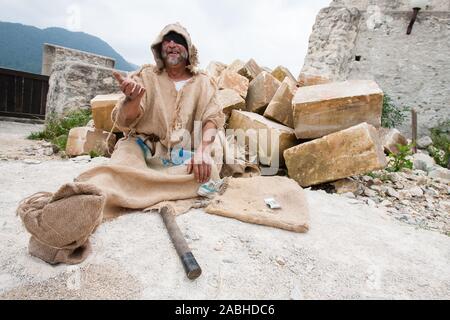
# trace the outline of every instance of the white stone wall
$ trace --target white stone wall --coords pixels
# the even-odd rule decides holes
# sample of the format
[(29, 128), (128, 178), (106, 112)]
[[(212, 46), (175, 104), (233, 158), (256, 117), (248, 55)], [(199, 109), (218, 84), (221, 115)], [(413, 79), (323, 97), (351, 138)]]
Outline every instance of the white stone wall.
[[(358, 79), (373, 79), (400, 106), (417, 109), (419, 114), (419, 135), (428, 134), (428, 129), (442, 120), (450, 118), (450, 0), (431, 0), (429, 6), (420, 12), (411, 35), (406, 35), (406, 30), (412, 13), (406, 0), (334, 0), (330, 7), (322, 10), (319, 14), (311, 36), (309, 51), (302, 72), (325, 76), (333, 80)], [(409, 119), (400, 129), (406, 134), (410, 134)], [(356, 57), (361, 60), (356, 62)]]
[(49, 92), (47, 100), (47, 110), (46, 115), (48, 116), (54, 113), (61, 115), (70, 110), (82, 109), (86, 109), (90, 108), (90, 102), (96, 95), (116, 93), (120, 90), (112, 74), (113, 69), (101, 67), (79, 62), (70, 61), (55, 63), (53, 66), (53, 71), (49, 83)]

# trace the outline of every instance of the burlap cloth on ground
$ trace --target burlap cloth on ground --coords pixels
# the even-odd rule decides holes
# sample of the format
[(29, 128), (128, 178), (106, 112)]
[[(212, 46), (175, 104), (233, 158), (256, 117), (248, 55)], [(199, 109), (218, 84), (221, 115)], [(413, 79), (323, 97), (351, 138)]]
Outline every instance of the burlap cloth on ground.
[[(309, 209), (304, 191), (295, 181), (288, 178), (275, 176), (276, 177), (229, 178), (226, 191), (221, 195), (215, 197), (211, 204), (204, 210), (208, 213), (236, 219), (245, 222), (279, 228), (286, 230), (301, 233), (306, 233), (309, 229)], [(271, 210), (265, 203), (265, 198), (274, 198), (281, 205), (281, 209)]]

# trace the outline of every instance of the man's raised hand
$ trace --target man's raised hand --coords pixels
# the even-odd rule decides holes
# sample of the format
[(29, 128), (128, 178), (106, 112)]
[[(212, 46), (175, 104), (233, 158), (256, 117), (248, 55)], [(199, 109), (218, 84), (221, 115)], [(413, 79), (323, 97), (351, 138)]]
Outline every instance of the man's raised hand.
[(142, 86), (135, 81), (130, 78), (125, 78), (118, 72), (113, 72), (113, 74), (118, 83), (119, 83), (121, 91), (126, 95), (128, 99), (133, 100), (138, 99), (138, 101), (140, 101), (144, 95), (146, 91)]

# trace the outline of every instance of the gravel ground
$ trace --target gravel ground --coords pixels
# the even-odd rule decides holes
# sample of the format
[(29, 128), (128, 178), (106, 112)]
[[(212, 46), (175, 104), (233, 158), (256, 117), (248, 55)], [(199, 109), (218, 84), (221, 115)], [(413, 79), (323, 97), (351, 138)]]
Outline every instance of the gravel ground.
[(30, 256), (27, 251), (28, 235), (15, 214), (16, 205), (22, 198), (39, 191), (55, 191), (62, 184), (70, 181), (83, 171), (107, 160), (97, 159), (91, 163), (56, 160), (46, 161), (33, 165), (20, 160), (0, 160), (0, 244), (0, 299), (244, 299), (450, 299), (450, 238), (437, 232), (425, 230), (403, 223), (389, 216), (383, 208), (371, 207), (348, 198), (319, 191), (306, 191), (311, 213), (311, 231), (306, 234), (298, 234), (276, 229), (243, 223), (235, 220), (209, 215), (198, 209), (176, 218), (204, 272), (202, 277), (192, 283), (187, 279), (160, 217), (155, 214), (133, 213), (103, 224), (92, 237), (94, 252), (82, 265), (74, 267), (60, 266), (52, 267)]

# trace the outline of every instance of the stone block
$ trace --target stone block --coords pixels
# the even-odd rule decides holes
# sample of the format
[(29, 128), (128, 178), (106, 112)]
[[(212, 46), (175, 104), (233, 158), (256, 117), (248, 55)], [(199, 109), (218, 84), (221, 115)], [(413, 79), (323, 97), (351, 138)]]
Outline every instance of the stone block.
[(250, 59), (241, 69), (237, 71), (239, 74), (245, 77), (251, 81), (257, 77), (261, 72), (263, 72), (262, 68), (258, 65), (254, 59)]
[(364, 122), (372, 125), (377, 128), (381, 127), (381, 120), (383, 100), (384, 95), (382, 91), (374, 81), (358, 80), (338, 82), (328, 84), (298, 88), (293, 100), (294, 124), (296, 134), (298, 139), (313, 139), (322, 137), (326, 135), (346, 129)]
[(278, 122), (282, 124), (291, 128), (294, 128), (292, 100), (297, 89), (297, 83), (288, 77), (286, 77), (272, 99), (264, 114), (265, 117)]
[(112, 151), (116, 142), (116, 136), (112, 134), (108, 144), (107, 143), (109, 132), (104, 131), (100, 129), (91, 128), (87, 127), (80, 127), (78, 128), (74, 128), (70, 130), (66, 148), (66, 154), (71, 157), (74, 157), (84, 155), (89, 155), (91, 151), (93, 151), (101, 155), (105, 155), (105, 156), (109, 154), (108, 149)]
[(223, 111), (226, 116), (231, 116), (232, 109), (233, 110), (245, 110), (246, 108), (245, 100), (234, 90), (230, 89), (226, 89), (222, 90), (219, 90), (217, 94), (217, 100)]
[(307, 187), (346, 178), (355, 175), (364, 174), (373, 171), (385, 168), (387, 164), (387, 159), (385, 155), (376, 129), (367, 123), (363, 123), (336, 133), (300, 145), (289, 149), (284, 152), (284, 156), (290, 177), (295, 180), (303, 187)]
[[(284, 164), (283, 151), (298, 144), (298, 142), (295, 136), (294, 130), (270, 120), (258, 114), (244, 111), (238, 111), (234, 110), (230, 119), (228, 129), (234, 129), (236, 136), (242, 133), (248, 133), (245, 139), (246, 140), (237, 138), (240, 145), (246, 144), (248, 146), (253, 146), (258, 150), (252, 150), (257, 152), (260, 164), (270, 166), (275, 164), (278, 162), (282, 167)], [(250, 134), (249, 130), (254, 130), (254, 135)], [(243, 132), (237, 132), (240, 128)]]
[[(95, 97), (95, 98), (91, 100), (91, 106), (93, 119), (95, 128), (110, 132), (113, 127), (113, 123), (111, 115), (112, 111), (120, 98), (123, 97), (123, 94), (112, 94), (108, 95), (99, 95)], [(114, 128), (114, 132), (122, 132), (118, 128)]]
[(265, 110), (274, 96), (276, 92), (282, 83), (275, 78), (269, 73), (263, 71), (250, 83), (247, 96), (247, 111), (263, 114)]
[(236, 60), (235, 60), (228, 66), (226, 70), (229, 71), (238, 73), (245, 65), (245, 62), (239, 59), (238, 59)]
[(216, 80), (219, 79), (222, 73), (227, 67), (227, 65), (223, 63), (215, 61), (211, 61), (213, 62), (210, 62), (206, 69), (207, 74), (211, 77)]
[(236, 91), (239, 95), (245, 99), (247, 96), (249, 85), (249, 80), (246, 78), (240, 75), (236, 72), (225, 70), (221, 75), (218, 82), (219, 89), (231, 89)]
[(290, 71), (285, 67), (283, 66), (278, 66), (276, 69), (271, 72), (272, 76), (273, 76), (278, 80), (281, 82), (282, 82), (286, 79), (284, 78), (289, 78), (291, 81), (296, 82), (298, 82), (297, 81)]

